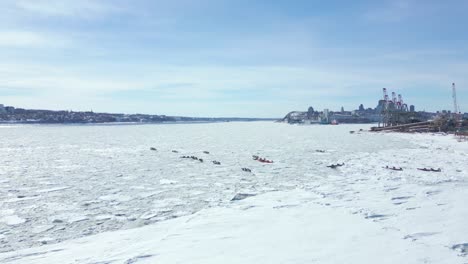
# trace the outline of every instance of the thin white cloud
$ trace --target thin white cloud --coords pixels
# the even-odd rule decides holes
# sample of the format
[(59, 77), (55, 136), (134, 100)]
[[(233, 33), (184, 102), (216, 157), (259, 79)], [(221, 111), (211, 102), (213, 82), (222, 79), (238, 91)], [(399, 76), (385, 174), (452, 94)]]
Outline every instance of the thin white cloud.
[(102, 0), (20, 0), (8, 1), (3, 4), (19, 12), (35, 15), (46, 16), (86, 17), (87, 18), (96, 16), (100, 16), (116, 12), (120, 10), (114, 3), (116, 3), (116, 1), (111, 2)]
[(9, 32), (0, 32), (0, 46), (7, 47), (14, 47), (18, 46), (22, 47), (29, 46), (38, 46), (43, 45), (47, 43), (47, 39), (40, 35), (32, 32), (27, 32), (11, 31)]
[(414, 0), (391, 0), (384, 2), (384, 5), (370, 10), (364, 15), (365, 19), (370, 20), (374, 22), (400, 22), (409, 17), (415, 11)]
[[(387, 84), (397, 88), (416, 84), (425, 85), (430, 83), (443, 86), (447, 82), (451, 82), (448, 72), (452, 72), (447, 64), (447, 71), (429, 70), (422, 68), (411, 69), (399, 66), (374, 69), (367, 67), (361, 68), (339, 67), (277, 67), (271, 66), (249, 67), (203, 67), (199, 66), (187, 67), (180, 67), (141, 65), (136, 71), (132, 65), (119, 67), (120, 75), (114, 71), (104, 72), (96, 69), (107, 67), (103, 65), (96, 65), (85, 68), (64, 68), (42, 65), (0, 64), (0, 87), (35, 89), (46, 93), (75, 94), (81, 94), (91, 97), (121, 91), (154, 91), (158, 93), (161, 99), (184, 99), (189, 98), (201, 100), (215, 99), (222, 96), (225, 91), (236, 91), (240, 93), (250, 93), (270, 95), (277, 98), (317, 98), (321, 96), (347, 96), (354, 95), (358, 86), (360, 94), (373, 89), (379, 89)], [(462, 82), (467, 81), (459, 78), (463, 75), (452, 76)], [(188, 85), (173, 85), (182, 83)]]
[(40, 33), (28, 31), (0, 31), (0, 47), (20, 47), (18, 48), (27, 47), (61, 47), (66, 45), (68, 41), (66, 39), (50, 34)]

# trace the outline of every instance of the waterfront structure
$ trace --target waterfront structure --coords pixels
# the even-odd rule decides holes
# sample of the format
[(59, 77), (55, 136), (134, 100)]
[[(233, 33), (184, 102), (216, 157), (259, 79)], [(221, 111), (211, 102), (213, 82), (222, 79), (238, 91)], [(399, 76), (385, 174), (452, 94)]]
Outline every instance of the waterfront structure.
[[(325, 109), (321, 112), (315, 111), (313, 107), (309, 107), (308, 112), (295, 111), (288, 113), (281, 121), (293, 124), (330, 124), (333, 119), (340, 123), (379, 123), (379, 126), (387, 127), (419, 122), (423, 122), (433, 120), (438, 117), (450, 115), (450, 111), (445, 110), (435, 113), (423, 111), (416, 112), (416, 107), (413, 105), (408, 106), (403, 100), (403, 96), (394, 92), (391, 93), (391, 99), (388, 94), (387, 89), (383, 87), (383, 98), (381, 98), (375, 108), (365, 108), (363, 104), (359, 105), (357, 110), (345, 111), (342, 106), (340, 111), (335, 112)], [(464, 114), (458, 113), (459, 118), (467, 118), (467, 113)]]
[(383, 88), (383, 100), (378, 102), (382, 104), (381, 111), (381, 124), (385, 127), (418, 122), (423, 121), (418, 118), (416, 112), (408, 111), (408, 107), (406, 103), (404, 103), (402, 95), (400, 94), (397, 96), (395, 92), (392, 92), (392, 98), (390, 99), (386, 88)]

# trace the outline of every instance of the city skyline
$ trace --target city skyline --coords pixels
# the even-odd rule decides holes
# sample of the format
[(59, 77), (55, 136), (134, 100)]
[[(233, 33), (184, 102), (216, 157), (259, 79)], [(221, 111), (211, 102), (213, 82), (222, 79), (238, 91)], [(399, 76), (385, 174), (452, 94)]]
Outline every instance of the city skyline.
[(2, 14), (0, 28), (0, 103), (22, 108), (127, 113), (160, 114), (175, 116), (225, 116), (248, 117), (280, 117), (291, 110), (305, 110), (311, 105), (318, 109), (354, 109), (362, 103), (366, 108), (375, 107), (384, 87), (403, 95), (406, 102), (426, 111), (452, 110), (451, 83), (457, 83), (458, 101), (462, 112), (468, 112), (468, 78), (466, 74), (468, 66), (468, 37), (463, 27), (468, 21), (464, 14), (468, 9), (467, 1), (373, 1), (356, 1), (352, 4), (335, 1), (324, 3), (320, 1), (215, 1), (211, 0), (193, 1), (109, 1), (7, 0), (0, 3)]

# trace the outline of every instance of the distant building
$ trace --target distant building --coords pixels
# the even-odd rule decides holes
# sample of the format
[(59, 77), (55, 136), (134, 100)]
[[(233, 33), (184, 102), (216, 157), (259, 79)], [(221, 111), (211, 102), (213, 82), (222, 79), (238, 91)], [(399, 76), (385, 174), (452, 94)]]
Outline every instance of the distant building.
[(323, 116), (322, 121), (327, 122), (329, 122), (329, 119), (330, 113), (329, 109), (324, 109), (323, 112)]
[(410, 112), (415, 112), (415, 106), (414, 105), (410, 105)]
[(342, 105), (341, 109), (341, 113), (344, 114), (344, 107)]
[(315, 112), (313, 107), (309, 107), (308, 109), (307, 116), (308, 119), (312, 119), (313, 115), (314, 117), (314, 112)]
[(6, 112), (5, 108), (3, 104), (0, 104), (0, 114), (5, 113), (6, 113)]
[(377, 107), (375, 109), (376, 113), (380, 114), (381, 113), (382, 113), (385, 107), (386, 103), (386, 101), (384, 100), (379, 100)]
[(364, 111), (365, 109), (363, 105), (364, 104), (360, 104), (359, 109), (359, 111)]
[(11, 114), (15, 112), (15, 108), (11, 106), (8, 106), (4, 107), (4, 108), (6, 112), (7, 113)]

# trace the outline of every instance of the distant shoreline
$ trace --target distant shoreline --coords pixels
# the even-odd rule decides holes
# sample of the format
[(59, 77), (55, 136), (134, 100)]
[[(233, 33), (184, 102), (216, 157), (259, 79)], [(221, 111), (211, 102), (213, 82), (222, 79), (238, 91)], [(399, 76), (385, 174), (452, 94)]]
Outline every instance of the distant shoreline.
[(78, 126), (76, 125), (83, 126), (109, 126), (132, 125), (165, 125), (188, 124), (203, 124), (218, 123), (241, 122), (273, 122), (278, 119), (247, 119), (245, 120), (224, 120), (202, 121), (179, 121), (157, 122), (85, 122), (62, 122), (64, 123), (56, 122), (0, 122), (0, 126), (5, 125), (63, 125)]
[(86, 112), (78, 112), (62, 110), (46, 110), (30, 109), (16, 108), (12, 106), (5, 106), (0, 103), (0, 124), (87, 124), (98, 124), (119, 123), (144, 124), (177, 123), (227, 122), (246, 121), (273, 121), (280, 120), (280, 118), (237, 117), (198, 117), (176, 116), (141, 114), (104, 113), (90, 111)]

